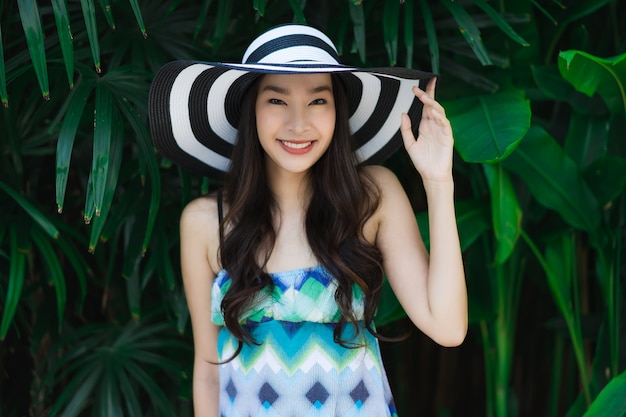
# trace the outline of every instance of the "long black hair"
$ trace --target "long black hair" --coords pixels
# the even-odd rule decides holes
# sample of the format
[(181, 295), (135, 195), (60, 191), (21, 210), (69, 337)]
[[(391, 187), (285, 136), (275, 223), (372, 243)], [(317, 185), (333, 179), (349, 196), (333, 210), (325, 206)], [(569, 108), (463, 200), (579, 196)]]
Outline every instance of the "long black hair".
[[(382, 256), (377, 247), (367, 241), (363, 234), (364, 223), (375, 213), (380, 201), (380, 191), (368, 174), (356, 161), (354, 141), (350, 133), (348, 107), (345, 89), (339, 77), (331, 74), (336, 113), (334, 136), (327, 150), (309, 171), (312, 194), (306, 214), (305, 225), (308, 242), (317, 260), (327, 269), (337, 282), (335, 298), (342, 315), (334, 331), (335, 341), (347, 347), (355, 345), (340, 338), (346, 323), (351, 323), (358, 333), (357, 319), (352, 308), (354, 283), (363, 291), (365, 302), (363, 319), (368, 330), (377, 336), (371, 324), (378, 304), (383, 281)], [(259, 79), (247, 91), (242, 101), (238, 138), (233, 152), (230, 173), (226, 178), (224, 196), (229, 208), (220, 226), (220, 258), (222, 267), (227, 271), (232, 282), (221, 304), (225, 325), (240, 344), (235, 356), (239, 353), (243, 343), (255, 343), (250, 333), (240, 322), (242, 315), (250, 306), (258, 292), (267, 287), (272, 288), (273, 282), (265, 268), (276, 239), (273, 220), (277, 212), (277, 205), (267, 183), (264, 152), (260, 145), (256, 127), (255, 108)]]

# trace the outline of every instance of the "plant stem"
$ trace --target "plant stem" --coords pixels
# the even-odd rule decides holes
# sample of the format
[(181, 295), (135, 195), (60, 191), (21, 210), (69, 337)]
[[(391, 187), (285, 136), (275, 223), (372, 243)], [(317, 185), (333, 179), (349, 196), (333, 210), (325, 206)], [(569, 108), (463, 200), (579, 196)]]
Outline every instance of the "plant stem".
[(492, 356), (493, 356), (491, 343), (489, 335), (489, 328), (486, 321), (482, 320), (480, 324), (481, 335), (483, 343), (483, 347), (485, 367), (486, 393), (486, 417), (494, 417), (494, 406), (495, 402), (494, 393), (494, 375), (495, 373), (493, 367), (494, 365)]
[[(567, 326), (579, 371), (586, 403), (589, 407), (591, 401), (590, 384), (582, 339), (582, 334), (580, 322), (579, 308), (578, 291), (577, 292), (578, 283), (576, 279), (571, 279), (572, 293), (567, 301), (561, 292), (551, 289), (553, 295)], [(553, 274), (551, 269), (539, 250), (526, 233), (522, 230), (521, 235), (535, 256), (547, 275)], [(548, 277), (548, 281), (555, 278)]]

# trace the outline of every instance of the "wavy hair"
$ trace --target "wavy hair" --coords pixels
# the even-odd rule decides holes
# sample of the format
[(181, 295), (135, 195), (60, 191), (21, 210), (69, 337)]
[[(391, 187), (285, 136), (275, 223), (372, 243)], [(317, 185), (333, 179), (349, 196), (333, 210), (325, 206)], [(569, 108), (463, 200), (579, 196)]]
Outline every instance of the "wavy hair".
[[(364, 320), (367, 330), (379, 338), (372, 325), (383, 282), (382, 256), (378, 248), (368, 242), (363, 235), (363, 226), (380, 205), (380, 191), (374, 182), (358, 164), (354, 153), (355, 145), (349, 130), (349, 117), (346, 93), (339, 77), (331, 74), (336, 113), (334, 136), (328, 149), (310, 170), (312, 195), (306, 214), (305, 225), (308, 242), (316, 258), (337, 281), (335, 299), (342, 315), (334, 331), (334, 340), (345, 347), (360, 346), (340, 338), (347, 323), (352, 324), (357, 334), (359, 330), (352, 306), (354, 284), (358, 285), (365, 297)], [(237, 144), (234, 148), (230, 170), (225, 182), (224, 197), (230, 208), (220, 225), (220, 258), (222, 266), (227, 270), (232, 282), (221, 304), (225, 325), (239, 342), (239, 347), (233, 358), (240, 352), (243, 343), (256, 343), (249, 331), (239, 322), (243, 312), (253, 303), (255, 295), (267, 287), (273, 290), (273, 280), (264, 269), (272, 251), (276, 237), (273, 219), (279, 210), (267, 183), (264, 152), (260, 144), (256, 128), (255, 106), (259, 80), (248, 88), (242, 102)]]

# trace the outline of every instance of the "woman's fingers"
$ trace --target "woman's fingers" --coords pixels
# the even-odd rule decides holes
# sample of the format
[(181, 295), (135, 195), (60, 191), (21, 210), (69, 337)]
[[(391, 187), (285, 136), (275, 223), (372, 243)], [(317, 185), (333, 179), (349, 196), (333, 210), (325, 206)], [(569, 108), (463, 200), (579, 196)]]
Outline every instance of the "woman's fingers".
[(437, 78), (432, 78), (427, 85), (426, 90), (426, 92), (430, 98), (434, 99), (435, 97), (435, 90), (436, 86)]
[(401, 118), (401, 126), (400, 128), (405, 148), (407, 148), (416, 141), (411, 128), (411, 121), (409, 117), (406, 113), (402, 113)]

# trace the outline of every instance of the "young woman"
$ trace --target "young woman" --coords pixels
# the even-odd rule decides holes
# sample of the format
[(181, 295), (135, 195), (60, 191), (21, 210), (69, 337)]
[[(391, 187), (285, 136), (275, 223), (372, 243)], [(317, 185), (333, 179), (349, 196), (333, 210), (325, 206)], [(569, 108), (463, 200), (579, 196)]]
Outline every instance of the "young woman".
[[(205, 174), (227, 173), (223, 191), (189, 202), (180, 221), (182, 274), (193, 327), (195, 353), (193, 387), (195, 416), (394, 416), (396, 412), (380, 356), (376, 330), (373, 323), (384, 274), (411, 321), (441, 346), (457, 346), (464, 340), (467, 328), (467, 299), (463, 266), (454, 213), (452, 165), (453, 135), (443, 108), (435, 100), (435, 79), (431, 74), (399, 68), (365, 70), (339, 65), (334, 45), (324, 34), (305, 25), (284, 25), (262, 34), (250, 45), (241, 64), (175, 62), (165, 66), (155, 77), (150, 98), (151, 129), (157, 148), (186, 169)], [(430, 253), (425, 249), (411, 206), (397, 178), (388, 170), (376, 165), (403, 143), (421, 177), (427, 194), (431, 238)], [(417, 137), (411, 121), (419, 124)]]

